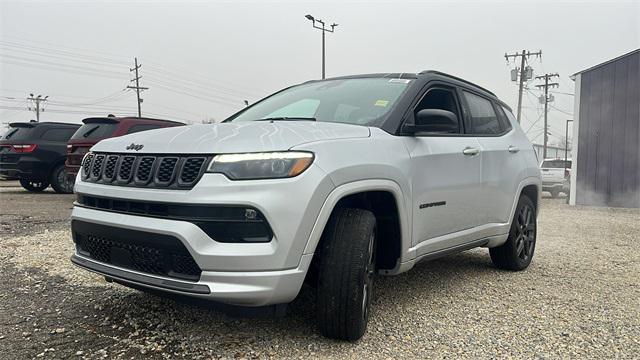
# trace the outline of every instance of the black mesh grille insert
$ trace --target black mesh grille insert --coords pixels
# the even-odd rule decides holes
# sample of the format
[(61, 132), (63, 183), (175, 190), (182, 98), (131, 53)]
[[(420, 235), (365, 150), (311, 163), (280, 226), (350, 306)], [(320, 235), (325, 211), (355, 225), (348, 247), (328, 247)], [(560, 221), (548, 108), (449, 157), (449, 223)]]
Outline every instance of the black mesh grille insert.
[(180, 179), (184, 183), (191, 183), (195, 181), (199, 177), (202, 166), (205, 160), (204, 158), (190, 158), (185, 161), (183, 168), (181, 172)]
[(94, 179), (100, 179), (101, 174), (102, 170), (102, 166), (106, 155), (102, 155), (100, 154), (96, 156), (92, 166), (91, 175)]
[(151, 187), (173, 189), (190, 189), (197, 183), (204, 173), (211, 156), (201, 155), (175, 155), (133, 154), (90, 153), (83, 164), (83, 171), (90, 175), (82, 177), (84, 181), (121, 186), (144, 187)]
[(75, 220), (72, 224), (74, 238), (78, 252), (82, 255), (100, 262), (144, 273), (185, 280), (196, 281), (200, 278), (201, 270), (185, 247), (178, 239), (171, 236), (124, 229), (103, 225), (89, 223)]
[(121, 162), (118, 171), (118, 179), (128, 181), (131, 177), (133, 166), (135, 160), (135, 156), (125, 156)]
[(92, 162), (94, 155), (90, 153), (86, 156), (82, 165), (83, 169), (83, 177), (85, 177), (89, 176)]
[(143, 182), (148, 182), (150, 178), (153, 165), (155, 161), (155, 157), (142, 157), (137, 167), (136, 174), (136, 180)]
[(111, 155), (107, 157), (107, 160), (105, 166), (103, 178), (104, 179), (108, 181), (112, 181), (114, 177), (115, 174), (116, 164), (118, 160), (119, 156), (117, 155)]
[(157, 179), (159, 182), (166, 183), (170, 182), (172, 180), (175, 167), (178, 161), (178, 158), (163, 158), (160, 162), (157, 173)]

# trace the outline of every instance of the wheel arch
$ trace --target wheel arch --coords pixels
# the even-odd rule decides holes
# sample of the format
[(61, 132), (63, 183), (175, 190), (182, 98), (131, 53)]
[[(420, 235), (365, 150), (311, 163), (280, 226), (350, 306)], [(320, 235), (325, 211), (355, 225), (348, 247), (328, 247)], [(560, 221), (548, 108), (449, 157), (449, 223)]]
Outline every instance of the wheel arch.
[(379, 257), (383, 269), (391, 272), (399, 266), (410, 244), (410, 218), (407, 214), (406, 201), (399, 185), (392, 180), (372, 179), (348, 183), (335, 188), (327, 197), (315, 222), (303, 254), (313, 254), (322, 240), (323, 234), (331, 216), (334, 212), (342, 207), (350, 207), (361, 208), (374, 212), (378, 225), (378, 234), (382, 236), (378, 240), (378, 250), (378, 254), (384, 254)]

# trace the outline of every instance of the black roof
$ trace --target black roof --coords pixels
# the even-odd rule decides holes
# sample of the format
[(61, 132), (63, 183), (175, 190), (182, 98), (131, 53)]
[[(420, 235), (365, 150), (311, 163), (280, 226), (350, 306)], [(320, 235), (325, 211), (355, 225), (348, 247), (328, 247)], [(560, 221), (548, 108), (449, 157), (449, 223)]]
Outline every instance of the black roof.
[[(363, 78), (389, 78), (412, 79), (416, 79), (422, 76), (429, 75), (433, 75), (457, 81), (465, 84), (468, 86), (474, 87), (487, 93), (494, 97), (498, 97), (493, 92), (487, 89), (469, 81), (443, 72), (434, 70), (426, 70), (419, 73), (377, 73), (352, 75), (336, 77), (325, 79), (328, 80), (350, 79)], [(306, 83), (321, 81), (323, 80), (311, 80)]]

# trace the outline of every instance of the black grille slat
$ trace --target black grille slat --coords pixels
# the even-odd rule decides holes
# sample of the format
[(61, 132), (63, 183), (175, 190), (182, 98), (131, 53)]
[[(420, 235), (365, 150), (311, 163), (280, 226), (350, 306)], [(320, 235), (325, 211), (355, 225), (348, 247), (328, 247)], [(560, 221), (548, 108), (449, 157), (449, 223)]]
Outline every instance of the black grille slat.
[(156, 159), (157, 158), (153, 157), (146, 156), (141, 158), (136, 169), (135, 176), (136, 181), (146, 183), (150, 180), (153, 166)]
[(204, 173), (211, 156), (197, 155), (171, 155), (137, 154), (90, 153), (82, 164), (83, 172), (83, 181), (121, 186), (142, 187), (152, 187), (172, 189), (190, 189), (197, 183)]
[(159, 164), (157, 172), (157, 181), (160, 183), (169, 183), (173, 178), (174, 171), (176, 166), (178, 162), (178, 158), (174, 157), (170, 158), (168, 157), (162, 159)]
[(94, 154), (91, 154), (91, 153), (86, 156), (82, 165), (83, 170), (83, 174), (82, 174), (84, 178), (88, 177), (90, 174), (91, 167), (94, 156)]
[(97, 155), (96, 155), (91, 168), (91, 177), (96, 180), (99, 180), (102, 174), (104, 160), (106, 156), (101, 154)]
[(136, 157), (132, 156), (124, 156), (118, 167), (118, 180), (128, 182), (130, 179), (133, 171), (133, 167)]
[(194, 182), (199, 176), (202, 169), (202, 165), (203, 165), (206, 158), (196, 157), (194, 158), (190, 158), (186, 159), (181, 170), (180, 179), (183, 184), (189, 184)]
[(117, 161), (118, 161), (119, 157), (118, 155), (109, 155), (106, 162), (103, 175), (103, 179), (107, 181), (111, 181), (114, 179)]

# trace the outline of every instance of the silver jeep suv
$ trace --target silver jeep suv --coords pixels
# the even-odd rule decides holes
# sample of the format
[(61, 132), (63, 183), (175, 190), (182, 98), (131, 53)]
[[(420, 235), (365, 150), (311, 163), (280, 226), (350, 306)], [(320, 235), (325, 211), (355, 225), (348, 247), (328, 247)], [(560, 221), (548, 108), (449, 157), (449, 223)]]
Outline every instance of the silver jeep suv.
[(71, 262), (121, 284), (198, 297), (236, 305), (255, 307), (291, 303), (306, 280), (317, 290), (317, 321), (322, 335), (354, 341), (365, 333), (375, 277), (379, 275), (396, 275), (409, 270), (418, 262), (477, 247), (488, 247), (493, 263), (500, 269), (523, 270), (529, 265), (534, 253), (541, 182), (535, 152), (507, 106), (489, 91), (459, 78), (430, 70), (417, 74), (377, 74), (312, 81), (284, 89), (235, 114), (222, 123), (161, 129), (100, 141), (84, 159), (75, 186), (77, 198), (72, 215), (72, 231), (76, 249)]

